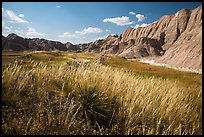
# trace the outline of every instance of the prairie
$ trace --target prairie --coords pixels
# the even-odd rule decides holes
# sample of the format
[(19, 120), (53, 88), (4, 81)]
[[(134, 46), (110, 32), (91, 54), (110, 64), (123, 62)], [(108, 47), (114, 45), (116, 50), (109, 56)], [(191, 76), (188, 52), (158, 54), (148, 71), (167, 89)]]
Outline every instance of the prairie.
[[(19, 52), (3, 51), (2, 58), (2, 134), (34, 134), (47, 135), (51, 134), (58, 135), (155, 135), (202, 135), (202, 75), (188, 72), (183, 72), (162, 67), (145, 64), (135, 61), (130, 61), (114, 55), (106, 55), (103, 65), (94, 63), (99, 56), (98, 54), (84, 53), (77, 53), (53, 51), (34, 52), (30, 51), (24, 52)], [(83, 59), (90, 60), (90, 62), (77, 62), (76, 59)]]

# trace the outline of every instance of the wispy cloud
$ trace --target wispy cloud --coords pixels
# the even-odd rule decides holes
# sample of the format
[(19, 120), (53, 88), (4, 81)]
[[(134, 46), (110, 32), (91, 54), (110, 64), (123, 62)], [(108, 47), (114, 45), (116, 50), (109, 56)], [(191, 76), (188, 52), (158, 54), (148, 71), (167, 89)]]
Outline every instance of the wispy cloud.
[(5, 26), (2, 25), (2, 34), (5, 36), (11, 33), (12, 32), (12, 28), (14, 27), (10, 26), (7, 26), (3, 25)]
[(97, 40), (101, 40), (107, 38), (109, 36), (113, 36), (117, 34), (108, 34), (101, 37), (98, 37), (94, 38), (87, 42), (88, 44), (88, 42), (92, 42)]
[(154, 21), (153, 23), (152, 21), (152, 24), (155, 23), (159, 22), (158, 21)]
[(115, 34), (111, 33), (113, 34), (108, 34), (104, 37), (107, 38), (109, 36), (114, 36), (118, 34)]
[(18, 16), (22, 18), (24, 18), (24, 14), (19, 14)]
[(6, 26), (5, 25), (5, 23), (3, 19), (2, 21), (2, 27)]
[(131, 27), (136, 28), (141, 27), (145, 27), (155, 23), (159, 21), (154, 21), (154, 22), (147, 24), (148, 23), (136, 24), (135, 27), (131, 26)]
[(26, 33), (25, 32), (27, 38), (28, 37), (41, 37), (46, 35), (42, 33), (36, 31), (36, 29), (32, 27), (28, 27), (28, 29)]
[(65, 32), (57, 37), (62, 38), (76, 38), (78, 37), (74, 34), (69, 33), (71, 32)]
[(105, 36), (103, 37), (97, 37), (90, 40), (89, 42), (92, 42), (98, 40), (105, 39), (107, 37)]
[(2, 35), (6, 36), (7, 35), (10, 33), (11, 33), (12, 29), (12, 26), (7, 26), (5, 22), (4, 21), (3, 19), (2, 21)]
[(147, 27), (145, 26), (151, 25), (151, 23), (149, 24), (144, 23), (140, 25), (138, 24), (136, 24), (134, 28), (143, 27)]
[(117, 26), (121, 26), (130, 25), (134, 23), (134, 22), (129, 20), (129, 17), (125, 16), (121, 16), (123, 17), (108, 18), (106, 18), (102, 21), (105, 22), (109, 22), (119, 25)]
[(67, 32), (63, 32), (65, 33), (58, 35), (58, 40), (65, 43), (66, 42), (70, 42), (74, 44), (75, 44), (85, 38), (85, 37), (80, 36), (74, 33)]
[(131, 11), (131, 12), (128, 13), (131, 15), (136, 15), (136, 13), (135, 13)]
[(138, 19), (138, 22), (143, 21), (146, 17), (144, 15), (140, 14), (136, 14), (136, 18)]
[(99, 28), (89, 27), (88, 28), (84, 28), (84, 29), (80, 31), (76, 31), (72, 33), (68, 32), (64, 32), (63, 34), (59, 35), (58, 36), (58, 37), (61, 42), (65, 42), (69, 41), (73, 43), (85, 42), (83, 41), (85, 40), (87, 35), (90, 34), (95, 34), (103, 32), (103, 30)]
[(62, 7), (58, 5), (57, 7), (56, 5), (56, 8), (60, 8)]
[(111, 31), (107, 29), (104, 31), (108, 32)]
[(103, 30), (99, 28), (87, 27), (89, 28), (85, 28), (81, 31), (75, 31), (76, 34), (84, 35), (89, 34), (93, 33), (91, 34), (103, 32)]
[(14, 33), (22, 37), (25, 37), (25, 34), (21, 29), (17, 28), (19, 29), (16, 29), (15, 28)]
[(3, 18), (7, 21), (13, 23), (28, 23), (28, 21), (23, 19), (22, 20), (22, 15), (24, 18), (24, 15), (22, 14), (19, 15), (21, 16), (17, 16), (13, 11), (9, 10), (4, 10), (4, 8), (2, 8), (2, 18)]

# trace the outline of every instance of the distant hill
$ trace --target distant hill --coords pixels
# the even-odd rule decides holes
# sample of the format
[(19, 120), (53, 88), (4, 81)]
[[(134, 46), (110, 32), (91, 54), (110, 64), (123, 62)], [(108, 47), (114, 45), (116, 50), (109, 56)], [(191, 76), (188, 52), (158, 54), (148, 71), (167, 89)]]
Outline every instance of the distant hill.
[(11, 34), (10, 34), (6, 37), (2, 36), (2, 50), (11, 50), (15, 51), (32, 50), (45, 50), (47, 51), (52, 50), (69, 51), (77, 52), (79, 49), (79, 47), (69, 42), (62, 44), (61, 42), (48, 40), (44, 39), (35, 38), (31, 39), (23, 38), (13, 33)]

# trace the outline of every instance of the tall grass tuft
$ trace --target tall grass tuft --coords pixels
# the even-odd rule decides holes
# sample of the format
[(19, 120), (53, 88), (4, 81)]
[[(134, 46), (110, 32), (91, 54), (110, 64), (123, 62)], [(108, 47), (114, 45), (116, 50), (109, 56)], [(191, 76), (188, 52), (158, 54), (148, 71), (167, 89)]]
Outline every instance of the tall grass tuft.
[(185, 88), (178, 85), (176, 81), (136, 76), (122, 70), (96, 64), (89, 64), (77, 66), (66, 64), (50, 66), (43, 62), (37, 63), (33, 62), (28, 66), (34, 66), (31, 68), (16, 62), (7, 66), (2, 73), (2, 130), (3, 134), (51, 134), (82, 135), (121, 134), (130, 135), (163, 134), (167, 135), (172, 134), (202, 134), (201, 101), (201, 89), (196, 92), (192, 92), (190, 88)]

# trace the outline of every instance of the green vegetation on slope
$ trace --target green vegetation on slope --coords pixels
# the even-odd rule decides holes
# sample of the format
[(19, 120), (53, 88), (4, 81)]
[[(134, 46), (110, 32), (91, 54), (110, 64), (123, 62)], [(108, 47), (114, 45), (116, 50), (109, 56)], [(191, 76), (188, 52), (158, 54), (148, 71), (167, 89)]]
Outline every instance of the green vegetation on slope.
[(176, 81), (182, 85), (183, 86), (188, 88), (191, 87), (193, 91), (197, 91), (197, 90), (201, 89), (202, 83), (202, 77), (200, 74), (196, 74), (194, 73), (181, 71), (168, 68), (160, 66), (155, 66), (143, 63), (136, 61), (130, 61), (121, 57), (120, 57), (113, 55), (109, 55), (111, 56), (107, 56), (105, 60), (105, 65), (106, 65), (117, 68), (122, 68), (125, 70), (138, 76), (147, 77), (152, 77), (156, 78), (169, 79), (175, 81)]

